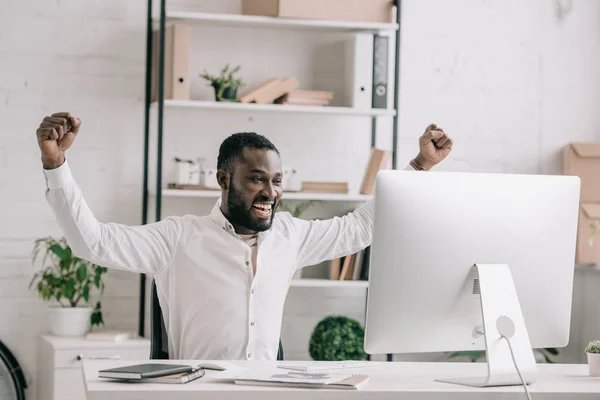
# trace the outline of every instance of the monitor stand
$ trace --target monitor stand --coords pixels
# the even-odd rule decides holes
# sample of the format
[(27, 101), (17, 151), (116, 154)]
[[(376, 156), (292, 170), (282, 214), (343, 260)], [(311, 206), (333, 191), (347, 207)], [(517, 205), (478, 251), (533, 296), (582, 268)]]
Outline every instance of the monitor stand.
[(502, 335), (509, 337), (516, 363), (526, 383), (534, 383), (536, 371), (536, 363), (509, 266), (505, 264), (476, 264), (473, 271), (479, 282), (483, 326), (474, 337), (484, 335), (487, 358), (487, 376), (443, 379), (436, 379), (436, 381), (477, 387), (523, 385), (514, 364), (509, 345)]

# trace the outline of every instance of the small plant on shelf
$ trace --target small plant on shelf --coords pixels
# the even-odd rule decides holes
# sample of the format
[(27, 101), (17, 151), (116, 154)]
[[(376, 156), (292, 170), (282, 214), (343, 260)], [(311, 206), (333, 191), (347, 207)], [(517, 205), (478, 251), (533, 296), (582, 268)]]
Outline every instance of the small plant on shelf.
[(278, 211), (286, 212), (287, 211), (294, 217), (300, 218), (303, 213), (314, 203), (316, 202), (316, 200), (312, 200), (301, 202), (295, 206), (289, 205), (287, 200), (282, 200), (278, 206)]
[(597, 234), (600, 233), (600, 221), (595, 220), (597, 221), (592, 221), (589, 225), (590, 231), (591, 229), (591, 233), (588, 239), (588, 242), (590, 246), (594, 246), (594, 241)]
[[(30, 282), (29, 288), (34, 287), (44, 302), (53, 303), (50, 308), (50, 316), (53, 334), (60, 336), (82, 336), (89, 330), (90, 326), (104, 324), (101, 308), (101, 299), (104, 289), (103, 275), (107, 272), (106, 268), (75, 256), (64, 238), (56, 239), (49, 237), (36, 240), (32, 255), (34, 264), (43, 255), (41, 262), (41, 269), (34, 274)], [(98, 291), (98, 297), (94, 307), (89, 305), (94, 290)]]
[(205, 71), (203, 74), (199, 75), (208, 82), (210, 86), (212, 86), (215, 92), (215, 101), (228, 101), (233, 102), (237, 101), (237, 90), (246, 84), (240, 79), (234, 76), (240, 69), (240, 65), (230, 70), (229, 63), (221, 70), (219, 75), (212, 75)]
[(590, 376), (594, 376), (596, 377), (600, 376), (600, 340), (594, 340), (589, 342), (585, 349), (587, 356), (588, 360), (588, 364)]

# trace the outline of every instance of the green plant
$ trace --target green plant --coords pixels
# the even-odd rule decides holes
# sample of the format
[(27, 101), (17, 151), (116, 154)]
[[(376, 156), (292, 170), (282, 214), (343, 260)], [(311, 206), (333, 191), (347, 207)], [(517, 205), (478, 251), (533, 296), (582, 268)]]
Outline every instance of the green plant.
[(314, 203), (317, 201), (312, 200), (301, 202), (295, 206), (288, 205), (288, 201), (282, 201), (278, 204), (278, 210), (285, 212), (285, 211), (290, 212), (291, 215), (298, 218)]
[(34, 284), (41, 298), (47, 302), (54, 300), (63, 307), (77, 307), (81, 302), (90, 303), (90, 294), (94, 287), (100, 292), (91, 317), (91, 325), (97, 325), (104, 324), (101, 307), (101, 299), (104, 289), (104, 284), (101, 277), (107, 270), (106, 268), (74, 256), (71, 249), (64, 238), (57, 240), (51, 237), (35, 240), (32, 256), (34, 264), (43, 252), (42, 269), (33, 275), (29, 285), (30, 290)]
[(593, 221), (589, 224), (590, 230), (591, 228), (591, 233), (588, 239), (588, 242), (590, 246), (594, 246), (594, 241), (595, 237), (599, 232), (600, 234), (600, 221)]
[[(471, 362), (484, 361), (486, 360), (486, 352), (482, 350), (483, 351), (463, 351), (451, 353), (449, 357), (450, 359), (460, 357), (465, 357), (471, 361)], [(534, 349), (534, 355), (536, 359), (536, 362), (554, 363), (551, 356), (555, 356), (559, 354), (558, 350), (554, 348), (544, 348), (540, 349)]]
[(204, 73), (200, 75), (203, 79), (207, 80), (210, 85), (215, 89), (215, 93), (218, 101), (226, 99), (223, 97), (225, 90), (229, 88), (233, 90), (237, 90), (239, 88), (244, 86), (246, 84), (240, 79), (233, 76), (239, 71), (241, 67), (239, 65), (234, 68), (230, 70), (229, 67), (229, 63), (220, 71), (219, 75), (212, 75), (205, 71)]
[(589, 342), (590, 343), (586, 346), (585, 351), (587, 353), (596, 354), (600, 354), (600, 340), (593, 340)]
[(345, 316), (328, 316), (319, 322), (316, 326), (311, 336), (309, 346), (309, 353), (313, 360), (322, 361), (365, 360), (366, 356), (363, 345), (364, 337), (364, 330), (358, 322)]

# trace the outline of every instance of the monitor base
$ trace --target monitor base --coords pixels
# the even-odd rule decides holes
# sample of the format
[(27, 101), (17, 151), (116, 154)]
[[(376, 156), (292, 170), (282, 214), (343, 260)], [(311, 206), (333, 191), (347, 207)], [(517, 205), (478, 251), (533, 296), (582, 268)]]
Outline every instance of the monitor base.
[(477, 387), (523, 385), (518, 371), (528, 385), (535, 381), (536, 369), (536, 363), (509, 266), (505, 264), (476, 264), (473, 268), (478, 280), (482, 314), (483, 326), (475, 329), (476, 335), (483, 335), (485, 340), (488, 376), (459, 378), (435, 379), (439, 382), (451, 383)]

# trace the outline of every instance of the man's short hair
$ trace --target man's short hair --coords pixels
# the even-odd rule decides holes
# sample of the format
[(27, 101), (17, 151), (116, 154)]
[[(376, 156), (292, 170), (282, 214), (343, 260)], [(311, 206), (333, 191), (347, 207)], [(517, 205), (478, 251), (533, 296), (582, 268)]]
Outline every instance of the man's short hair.
[(279, 152), (272, 142), (265, 137), (254, 132), (240, 132), (231, 135), (223, 141), (220, 147), (217, 162), (217, 169), (223, 169), (230, 173), (233, 173), (233, 165), (234, 159), (242, 154), (244, 148), (248, 147), (251, 148), (272, 150), (279, 154)]

